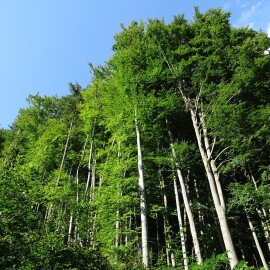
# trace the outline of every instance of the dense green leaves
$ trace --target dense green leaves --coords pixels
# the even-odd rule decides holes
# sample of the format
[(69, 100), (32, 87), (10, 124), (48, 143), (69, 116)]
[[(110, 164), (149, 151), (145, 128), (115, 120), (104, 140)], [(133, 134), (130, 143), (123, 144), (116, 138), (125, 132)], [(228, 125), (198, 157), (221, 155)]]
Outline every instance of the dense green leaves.
[[(262, 265), (248, 225), (247, 213), (253, 222), (266, 259), (270, 258), (268, 245), (269, 233), (270, 117), (270, 59), (264, 52), (270, 45), (270, 40), (264, 33), (245, 28), (233, 28), (229, 21), (230, 14), (218, 9), (212, 9), (203, 14), (196, 7), (193, 21), (187, 21), (183, 15), (178, 15), (167, 25), (164, 20), (149, 19), (147, 23), (134, 21), (115, 36), (114, 53), (104, 66), (90, 67), (93, 77), (91, 83), (83, 90), (79, 84), (70, 84), (70, 95), (61, 98), (36, 95), (28, 97), (29, 107), (21, 110), (10, 130), (0, 129), (0, 269), (142, 269), (141, 241), (140, 196), (138, 177), (136, 124), (140, 131), (147, 207), (148, 211), (149, 260), (151, 269), (184, 269), (176, 207), (174, 180), (176, 165), (172, 159), (170, 130), (176, 154), (177, 165), (182, 172), (196, 226), (204, 262), (204, 265), (195, 265), (194, 248), (181, 192), (179, 192), (189, 269), (230, 269), (223, 243), (198, 143), (207, 144), (208, 162), (216, 163), (216, 171), (212, 171), (220, 180), (228, 210), (228, 220), (237, 254), (248, 261), (239, 263), (235, 269), (251, 269), (247, 265)], [(197, 141), (190, 111), (195, 114), (202, 142)]]

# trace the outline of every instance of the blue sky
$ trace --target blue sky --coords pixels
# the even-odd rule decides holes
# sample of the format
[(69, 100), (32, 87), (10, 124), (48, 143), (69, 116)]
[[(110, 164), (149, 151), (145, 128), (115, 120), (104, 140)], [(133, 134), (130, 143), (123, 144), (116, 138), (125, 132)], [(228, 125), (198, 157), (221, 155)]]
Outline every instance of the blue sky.
[(165, 22), (170, 22), (174, 15), (185, 13), (186, 18), (191, 19), (194, 11), (193, 7), (197, 5), (203, 13), (210, 8), (222, 7), (223, 10), (232, 12), (231, 23), (237, 27), (248, 25), (256, 30), (260, 29), (270, 34), (270, 0), (229, 0), (225, 1), (219, 0), (213, 1), (175, 0), (62, 0), (0, 0), (0, 76), (1, 80), (0, 87), (0, 127), (8, 128), (15, 119), (20, 108), (27, 106), (26, 98), (29, 94), (54, 95), (62, 96), (69, 93), (68, 82), (77, 82), (84, 87), (90, 83), (89, 62), (95, 65), (104, 63), (112, 54), (111, 48), (114, 42), (114, 35), (120, 31), (120, 23), (129, 24), (132, 19), (147, 21), (147, 18), (165, 18)]

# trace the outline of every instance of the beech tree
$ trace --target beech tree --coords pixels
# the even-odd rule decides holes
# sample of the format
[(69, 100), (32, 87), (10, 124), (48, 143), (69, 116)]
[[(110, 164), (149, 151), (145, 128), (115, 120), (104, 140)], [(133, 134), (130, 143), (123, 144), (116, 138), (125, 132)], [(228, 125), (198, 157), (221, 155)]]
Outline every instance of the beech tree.
[(77, 84), (70, 84), (70, 94), (61, 98), (36, 95), (29, 96), (29, 107), (21, 110), (10, 130), (0, 130), (0, 265), (3, 269), (196, 269), (251, 269), (262, 267), (269, 269), (270, 250), (269, 191), (269, 168), (270, 140), (269, 117), (270, 55), (263, 52), (270, 47), (270, 41), (266, 34), (247, 28), (234, 28), (229, 22), (230, 14), (217, 9), (210, 10), (203, 14), (196, 7), (193, 20), (189, 21), (182, 15), (178, 15), (169, 23), (156, 19), (149, 19), (147, 23), (134, 21), (116, 34), (112, 57), (102, 66), (95, 67), (91, 64), (92, 80), (84, 90)]

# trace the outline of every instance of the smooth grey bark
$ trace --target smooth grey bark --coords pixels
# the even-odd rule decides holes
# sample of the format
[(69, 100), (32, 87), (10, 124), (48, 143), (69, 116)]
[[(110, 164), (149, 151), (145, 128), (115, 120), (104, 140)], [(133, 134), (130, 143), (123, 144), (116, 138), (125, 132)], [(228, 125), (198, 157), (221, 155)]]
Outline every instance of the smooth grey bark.
[[(86, 150), (86, 146), (88, 142), (89, 135), (87, 135), (85, 141), (82, 152), (80, 161), (77, 168), (76, 173), (76, 203), (78, 206), (79, 202), (79, 172), (81, 164), (85, 155)], [(74, 222), (75, 223), (74, 232), (74, 238), (79, 242), (80, 242), (79, 235), (78, 230), (79, 232), (77, 217)], [(68, 242), (70, 242), (71, 238), (71, 234), (73, 223), (73, 213), (71, 213), (69, 227), (68, 238)], [(78, 214), (77, 212), (76, 210), (76, 214)]]
[(222, 194), (221, 198), (219, 193), (223, 191), (217, 187), (213, 171), (208, 158), (207, 153), (205, 149), (205, 145), (203, 145), (203, 139), (200, 131), (199, 124), (197, 118), (196, 112), (190, 107), (190, 111), (193, 125), (197, 140), (198, 145), (202, 160), (204, 165), (208, 180), (211, 192), (219, 222), (223, 239), (229, 260), (231, 269), (235, 267), (238, 262), (238, 260), (232, 239), (227, 220), (226, 214), (226, 210)]
[(270, 252), (270, 237), (269, 233), (270, 229), (268, 223), (266, 211), (263, 207), (261, 210), (257, 208), (256, 207), (256, 211), (259, 217), (260, 217), (260, 221), (263, 229), (265, 238), (266, 238), (268, 249)]
[(115, 227), (116, 231), (115, 240), (115, 245), (117, 248), (120, 244), (119, 234), (120, 226), (120, 222), (119, 220), (120, 214), (118, 209), (116, 212), (116, 220)]
[(77, 168), (76, 173), (76, 201), (78, 204), (79, 200), (79, 172), (82, 161), (85, 155), (86, 150), (86, 146), (88, 142), (89, 135), (87, 135), (86, 138), (82, 152), (80, 161)]
[[(61, 163), (59, 169), (60, 173), (63, 170), (65, 158), (66, 158), (67, 152), (68, 147), (70, 138), (71, 136), (71, 132), (73, 128), (74, 120), (74, 116), (73, 116), (71, 121), (70, 124), (66, 141), (62, 158)], [(51, 202), (47, 209), (45, 216), (45, 220), (49, 220), (52, 214), (53, 205)], [(58, 187), (60, 179), (60, 176), (58, 176), (56, 180), (56, 187)]]
[(88, 171), (86, 184), (85, 191), (85, 195), (87, 194), (89, 186), (91, 175), (91, 169), (92, 171), (91, 165), (93, 154), (93, 149), (95, 133), (96, 119), (95, 117), (93, 124), (92, 132), (91, 136), (91, 140), (89, 152), (88, 161)]
[(183, 259), (184, 269), (187, 270), (188, 270), (188, 265), (186, 249), (185, 238), (184, 229), (182, 220), (180, 204), (178, 190), (176, 179), (175, 175), (173, 176), (174, 188), (175, 196), (177, 213), (179, 229), (180, 236), (181, 242), (181, 246)]
[(137, 117), (137, 112), (135, 108), (135, 126), (137, 143), (138, 163), (138, 171), (139, 177), (138, 182), (139, 186), (140, 198), (141, 223), (141, 227), (142, 247), (142, 263), (145, 268), (148, 268), (149, 264), (148, 245), (148, 228), (147, 215), (146, 196), (145, 185), (143, 167), (143, 163), (141, 146), (140, 131), (139, 125)]
[(74, 119), (72, 119), (70, 125), (68, 132), (68, 136), (67, 137), (65, 146), (64, 151), (62, 158), (60, 168), (58, 169), (62, 170), (64, 165), (65, 157), (66, 159), (67, 151), (68, 147), (70, 138), (71, 137), (71, 133), (73, 126)]
[(72, 228), (73, 220), (73, 216), (71, 213), (69, 223), (68, 238), (68, 243), (72, 242), (71, 241), (71, 236)]
[(249, 215), (245, 209), (245, 211), (246, 215), (250, 229), (252, 233), (253, 238), (258, 252), (263, 265), (265, 269), (265, 270), (269, 270), (269, 268), (265, 259), (265, 256), (264, 255), (260, 244), (254, 227), (251, 220)]
[(94, 159), (93, 162), (91, 169), (91, 182), (90, 187), (89, 202), (92, 202), (94, 198), (95, 189), (96, 183), (96, 159)]
[(172, 266), (173, 268), (176, 267), (176, 263), (174, 254), (171, 248), (170, 239), (171, 241), (171, 234), (169, 230), (168, 210), (168, 201), (167, 196), (165, 190), (165, 185), (164, 180), (161, 174), (161, 172), (159, 172), (160, 184), (163, 197), (164, 213), (163, 217), (164, 227), (165, 242), (166, 256), (167, 266)]
[[(268, 248), (269, 252), (270, 250), (270, 237), (269, 232), (270, 234), (270, 229), (269, 222), (266, 210), (263, 207), (260, 209), (256, 207), (256, 211), (260, 219), (261, 224), (263, 229), (264, 235), (266, 239)], [(252, 174), (250, 169), (245, 169), (246, 176), (248, 179), (254, 186), (256, 193), (258, 190), (257, 182)]]
[(185, 184), (176, 154), (173, 142), (173, 137), (171, 132), (169, 128), (169, 124), (167, 118), (166, 121), (168, 127), (168, 131), (170, 142), (170, 146), (172, 153), (174, 164), (177, 174), (181, 189), (181, 191), (184, 203), (189, 223), (189, 225), (192, 237), (195, 254), (197, 264), (202, 264), (202, 259), (200, 247), (199, 243), (195, 224), (194, 219), (191, 208), (190, 203), (188, 199), (187, 192)]
[[(222, 189), (216, 186), (215, 175), (214, 177), (213, 172), (207, 156), (207, 154), (202, 142), (202, 134), (197, 120), (198, 110), (198, 103), (200, 99), (200, 95), (201, 89), (197, 96), (195, 101), (191, 100), (188, 96), (184, 90), (182, 85), (182, 81), (178, 81), (177, 89), (178, 89), (182, 97), (186, 107), (190, 112), (193, 125), (197, 140), (198, 145), (202, 160), (204, 165), (210, 188), (211, 192), (218, 218), (221, 230), (223, 239), (229, 260), (231, 269), (232, 269), (237, 265), (238, 261), (231, 235), (227, 221), (225, 205), (223, 205), (223, 194)], [(161, 52), (170, 70), (173, 75), (173, 67), (168, 61), (165, 56), (163, 52)], [(193, 108), (195, 104), (195, 110)]]
[[(200, 233), (202, 237), (204, 234), (203, 230), (202, 229), (205, 224), (203, 223), (205, 223), (204, 220), (204, 216), (201, 210), (199, 208), (198, 212), (198, 216), (200, 228)], [(197, 179), (192, 180), (194, 181), (194, 185), (196, 196), (198, 201), (200, 201), (199, 189), (198, 188)]]
[[(208, 134), (205, 122), (205, 113), (203, 112), (199, 114), (200, 123), (202, 127), (203, 134), (204, 146), (206, 150), (207, 157), (210, 164), (211, 169), (214, 177), (216, 186), (218, 193), (219, 198), (221, 206), (225, 208), (223, 209), (226, 209), (225, 202), (221, 185), (219, 178), (219, 174), (215, 161), (212, 156), (214, 145), (212, 146), (212, 150), (210, 150), (210, 145), (209, 141)], [(201, 105), (201, 111), (202, 109), (202, 103)]]
[[(121, 243), (120, 244), (120, 239), (119, 234), (121, 226), (120, 221), (120, 213), (119, 209), (117, 209), (116, 214), (116, 222), (115, 227), (116, 231), (115, 242), (115, 246), (118, 247)], [(117, 159), (117, 163), (118, 167), (120, 165), (121, 151), (121, 144), (122, 143), (118, 142), (118, 148)], [(119, 187), (119, 183), (118, 181), (117, 189), (117, 193), (118, 199), (121, 195), (122, 197), (122, 194)], [(123, 177), (125, 174), (124, 172), (124, 174)], [(120, 182), (120, 179), (119, 180)]]
[[(61, 162), (59, 169), (59, 171), (62, 171), (64, 166), (64, 162), (67, 154), (68, 144), (69, 146), (69, 141), (71, 136), (71, 132), (73, 128), (74, 118), (73, 116), (72, 118), (68, 132), (68, 134), (65, 145), (63, 154)], [(60, 178), (61, 177), (58, 177), (56, 182), (56, 186), (58, 186)]]

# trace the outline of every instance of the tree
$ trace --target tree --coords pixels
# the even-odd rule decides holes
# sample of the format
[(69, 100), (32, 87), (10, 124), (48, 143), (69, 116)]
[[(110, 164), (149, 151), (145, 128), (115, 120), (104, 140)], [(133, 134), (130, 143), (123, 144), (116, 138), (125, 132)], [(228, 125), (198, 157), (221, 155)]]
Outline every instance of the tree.
[[(193, 21), (187, 21), (183, 15), (176, 16), (168, 25), (164, 20), (149, 19), (147, 23), (134, 21), (115, 36), (114, 54), (103, 66), (91, 66), (92, 80), (85, 90), (78, 84), (70, 84), (70, 94), (60, 98), (35, 95), (29, 97), (29, 107), (21, 110), (10, 130), (0, 130), (0, 244), (1, 248), (0, 261), (1, 268), (36, 269), (64, 269), (68, 268), (93, 269), (162, 269), (168, 267), (190, 269), (249, 269), (248, 264), (268, 269), (270, 224), (269, 219), (269, 167), (269, 106), (270, 66), (269, 56), (263, 52), (270, 47), (269, 38), (263, 33), (246, 28), (235, 29), (229, 22), (229, 14), (217, 9), (210, 10), (203, 14), (196, 7)], [(237, 255), (246, 261), (238, 262)]]

